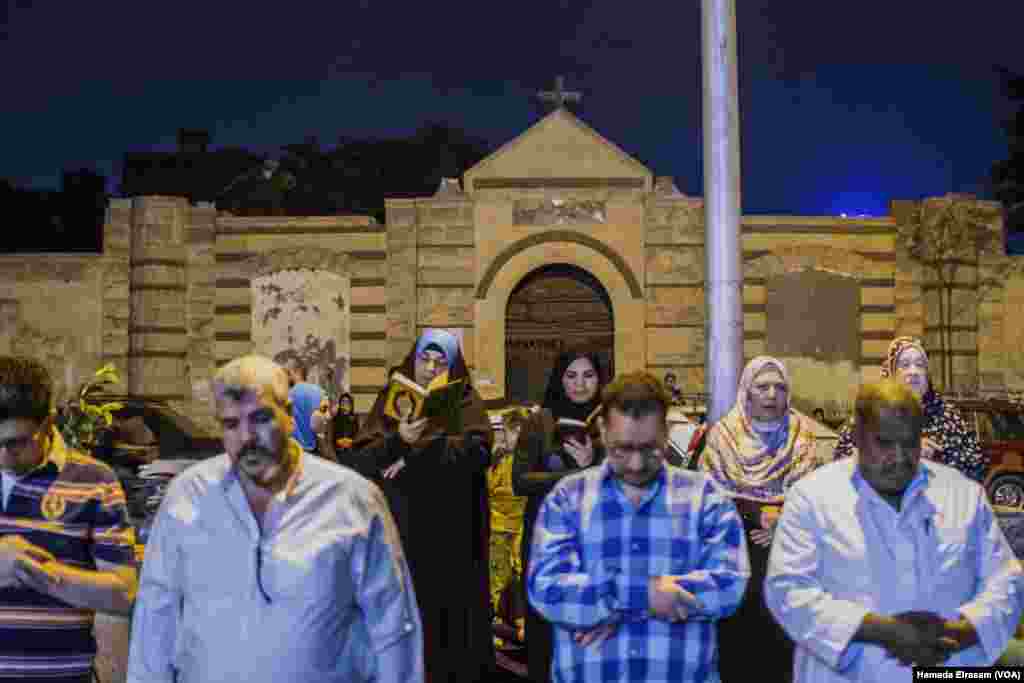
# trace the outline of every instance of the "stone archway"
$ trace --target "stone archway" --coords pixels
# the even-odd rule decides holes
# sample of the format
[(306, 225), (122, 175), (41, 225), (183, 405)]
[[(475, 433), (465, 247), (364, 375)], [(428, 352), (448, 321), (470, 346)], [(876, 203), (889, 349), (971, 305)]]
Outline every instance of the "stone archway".
[(610, 370), (614, 373), (614, 321), (609, 297), (600, 281), (588, 272), (576, 266), (561, 264), (549, 264), (529, 273), (513, 290), (506, 308), (506, 394), (510, 400), (520, 403), (541, 403), (550, 371), (561, 350), (578, 346), (596, 351)]
[(583, 241), (533, 241), (528, 244), (511, 244), (500, 257), (500, 267), (488, 269), (479, 287), (475, 309), (476, 384), (486, 399), (506, 396), (506, 312), (512, 293), (529, 274), (551, 264), (575, 267), (590, 274), (607, 293), (614, 322), (614, 369), (619, 373), (645, 369), (646, 360), (645, 311), (646, 304), (641, 292), (637, 297), (635, 283), (641, 281), (622, 263), (614, 262), (601, 250)]

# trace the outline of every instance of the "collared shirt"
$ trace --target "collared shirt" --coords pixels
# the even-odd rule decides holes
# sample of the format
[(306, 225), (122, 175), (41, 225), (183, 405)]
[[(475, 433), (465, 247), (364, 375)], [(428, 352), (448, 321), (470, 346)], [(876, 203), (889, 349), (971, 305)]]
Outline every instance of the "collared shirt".
[[(607, 461), (600, 466), (564, 478), (545, 499), (535, 527), (528, 578), (528, 595), (534, 608), (555, 625), (554, 681), (719, 682), (716, 621), (736, 611), (751, 573), (742, 523), (733, 503), (721, 494), (707, 476), (664, 465), (638, 506), (629, 500)], [(699, 599), (703, 607), (684, 621), (672, 623), (649, 617), (648, 579), (661, 575), (681, 576), (680, 585)], [(581, 647), (572, 640), (573, 633), (616, 622), (615, 634), (601, 644)]]
[(1021, 610), (1021, 568), (1013, 555), (981, 487), (950, 467), (924, 460), (903, 496), (899, 511), (883, 500), (860, 474), (855, 459), (848, 458), (824, 467), (791, 487), (775, 533), (765, 585), (766, 604), (797, 644), (794, 670), (795, 682), (887, 681), (911, 680), (911, 672), (878, 645), (851, 641), (868, 611), (889, 616), (911, 610), (936, 612), (946, 619), (966, 618), (978, 631), (979, 645), (958, 652), (945, 663), (949, 666), (989, 666), (1000, 656), (1017, 625)]
[[(68, 448), (57, 430), (51, 429), (49, 448), (39, 466), (15, 481), (0, 519), (0, 535), (21, 535), (28, 541), (51, 552), (59, 562), (79, 569), (97, 571), (113, 565), (134, 566), (134, 532), (129, 522), (124, 492), (113, 470), (106, 464)], [(19, 585), (0, 588), (0, 678), (56, 680), (88, 674), (97, 651), (93, 633), (94, 610), (73, 607), (61, 600)]]
[[(129, 683), (205, 683), (211, 681), (334, 683), (423, 681), (424, 673), (421, 624), (413, 587), (387, 503), (379, 489), (353, 471), (309, 454), (296, 454), (298, 466), (284, 490), (275, 495), (264, 515), (262, 533), (227, 454), (194, 465), (173, 480), (158, 512), (147, 549), (133, 621), (128, 674)], [(299, 446), (289, 442), (293, 454)]]

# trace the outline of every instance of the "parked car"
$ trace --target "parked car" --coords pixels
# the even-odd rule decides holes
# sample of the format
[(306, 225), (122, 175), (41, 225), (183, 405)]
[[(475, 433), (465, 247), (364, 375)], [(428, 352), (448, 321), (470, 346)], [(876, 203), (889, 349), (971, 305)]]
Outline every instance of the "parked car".
[(146, 469), (162, 462), (165, 469), (215, 456), (223, 452), (222, 440), (219, 436), (206, 431), (193, 420), (162, 401), (123, 395), (91, 393), (86, 400), (96, 405), (112, 402), (122, 403), (122, 407), (114, 412), (112, 428), (102, 431), (92, 454), (112, 466), (125, 491), (129, 515), (136, 528), (138, 543), (144, 543), (148, 534), (148, 523), (170, 477), (151, 477), (145, 474)]
[(949, 399), (958, 409), (970, 428), (975, 429), (981, 445), (990, 460), (989, 470), (983, 485), (993, 505), (1016, 508), (1024, 507), (1024, 404), (1004, 398), (958, 398)]
[[(220, 454), (224, 450), (220, 436), (207, 432), (193, 420), (162, 401), (130, 396), (106, 394), (92, 394), (89, 401), (99, 403), (114, 401), (122, 403), (123, 407), (114, 413), (114, 429), (101, 440), (96, 450), (96, 456), (106, 459), (119, 449), (129, 446), (139, 448), (148, 446), (156, 449), (155, 457), (162, 460), (179, 459), (200, 460)], [(117, 438), (118, 426), (140, 417), (153, 439), (148, 443), (127, 443)]]

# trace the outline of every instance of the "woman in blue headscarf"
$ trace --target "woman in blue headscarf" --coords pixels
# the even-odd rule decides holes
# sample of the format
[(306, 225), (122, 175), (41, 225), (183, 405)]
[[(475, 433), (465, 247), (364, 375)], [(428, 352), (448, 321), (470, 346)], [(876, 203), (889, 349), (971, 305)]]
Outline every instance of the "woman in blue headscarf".
[(489, 510), (487, 502), (486, 472), (489, 466), (493, 435), (484, 403), (472, 384), (457, 338), (446, 330), (426, 329), (402, 363), (394, 369), (424, 387), (445, 371), (450, 381), (465, 379), (461, 433), (450, 435), (428, 420), (397, 420), (385, 414), (386, 390), (379, 395), (353, 445), (353, 456), (345, 463), (377, 483), (386, 495), (400, 533), (422, 617), (427, 681), (487, 681), (494, 659), (489, 598)]

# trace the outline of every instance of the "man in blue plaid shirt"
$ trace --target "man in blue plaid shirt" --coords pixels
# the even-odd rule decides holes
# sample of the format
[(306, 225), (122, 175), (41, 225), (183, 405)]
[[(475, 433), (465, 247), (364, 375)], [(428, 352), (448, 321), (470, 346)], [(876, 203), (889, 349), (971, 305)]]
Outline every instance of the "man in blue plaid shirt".
[(605, 389), (599, 427), (607, 455), (602, 465), (563, 479), (546, 497), (536, 524), (527, 578), (530, 603), (555, 626), (553, 681), (599, 681), (719, 683), (716, 621), (733, 613), (741, 601), (750, 573), (742, 522), (732, 501), (720, 494), (704, 475), (672, 467), (664, 462), (667, 445), (667, 412), (671, 400), (660, 380), (642, 371), (619, 377)]

